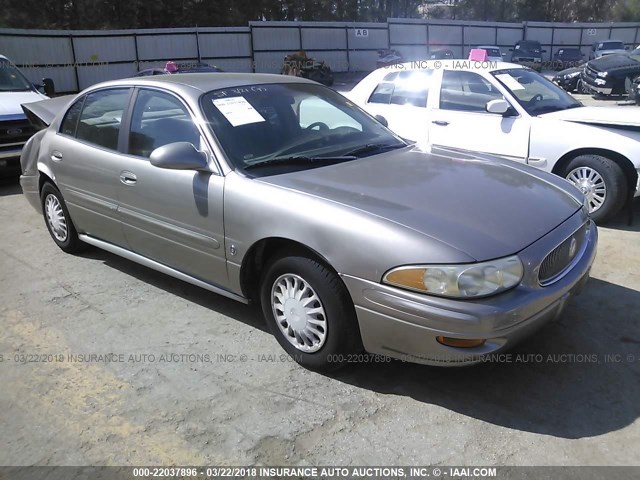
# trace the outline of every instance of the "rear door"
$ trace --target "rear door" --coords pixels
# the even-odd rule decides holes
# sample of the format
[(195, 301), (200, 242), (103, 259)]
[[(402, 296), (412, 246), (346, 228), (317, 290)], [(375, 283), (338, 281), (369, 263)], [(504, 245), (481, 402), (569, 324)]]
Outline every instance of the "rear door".
[(119, 174), (126, 159), (122, 157), (121, 138), (121, 129), (122, 119), (126, 114), (131, 93), (130, 88), (109, 88), (90, 93), (76, 101), (68, 110), (61, 124), (58, 134), (51, 140), (49, 153), (57, 185), (63, 195), (71, 217), (78, 231), (120, 246), (126, 246), (117, 211), (118, 205), (116, 196)]
[(162, 90), (145, 88), (137, 90), (128, 129), (127, 165), (120, 174), (120, 181), (117, 186), (123, 229), (128, 243), (134, 252), (204, 281), (222, 286), (227, 285), (227, 278), (224, 248), (223, 199), (224, 177), (218, 173), (214, 163), (210, 161), (211, 171), (178, 170), (157, 168), (149, 162), (150, 153), (158, 147), (175, 142), (189, 142), (212, 157), (189, 109), (182, 100), (173, 94)]

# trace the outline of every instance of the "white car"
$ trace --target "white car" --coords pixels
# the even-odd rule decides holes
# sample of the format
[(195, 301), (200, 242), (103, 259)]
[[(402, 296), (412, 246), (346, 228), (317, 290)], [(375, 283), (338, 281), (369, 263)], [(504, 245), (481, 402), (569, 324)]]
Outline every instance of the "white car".
[[(19, 159), (22, 148), (27, 140), (35, 131), (27, 119), (20, 104), (33, 102), (49, 98), (37, 90), (36, 86), (33, 85), (7, 57), (0, 55), (0, 177), (6, 172), (13, 173), (20, 170)], [(54, 85), (50, 79), (45, 79), (49, 85)]]
[(503, 62), (491, 64), (466, 60), (444, 60), (407, 63), (374, 71), (344, 95), (380, 120), (401, 136), (429, 147), (444, 147), (496, 155), (521, 163), (527, 164), (564, 177), (585, 193), (591, 215), (597, 221), (603, 221), (619, 211), (631, 196), (639, 196), (638, 179), (640, 168), (640, 118), (636, 109), (621, 107), (587, 107), (541, 75), (524, 66)]
[(503, 56), (507, 54), (502, 53), (499, 46), (489, 45), (482, 45), (475, 48), (480, 49), (487, 51), (487, 60), (493, 62), (504, 61)]

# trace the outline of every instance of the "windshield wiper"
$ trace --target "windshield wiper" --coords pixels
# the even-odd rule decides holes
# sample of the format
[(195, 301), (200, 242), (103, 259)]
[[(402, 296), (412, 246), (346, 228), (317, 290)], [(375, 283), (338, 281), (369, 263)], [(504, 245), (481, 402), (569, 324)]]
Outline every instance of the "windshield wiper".
[(384, 143), (371, 143), (359, 147), (347, 152), (345, 155), (357, 155), (371, 152), (376, 151), (381, 152), (394, 149), (401, 148), (407, 146), (406, 144), (402, 143), (396, 143), (392, 144)]
[(338, 163), (338, 162), (355, 160), (357, 157), (353, 155), (336, 156), (326, 157), (314, 157), (295, 155), (293, 156), (287, 156), (271, 158), (256, 162), (245, 166), (245, 170), (276, 165), (294, 165), (320, 163)]

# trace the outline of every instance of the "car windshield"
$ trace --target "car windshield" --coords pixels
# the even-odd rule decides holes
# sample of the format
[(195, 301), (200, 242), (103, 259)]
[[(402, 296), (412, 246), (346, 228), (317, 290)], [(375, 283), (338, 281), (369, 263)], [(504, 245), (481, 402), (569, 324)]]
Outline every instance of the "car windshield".
[[(325, 165), (329, 162), (349, 161), (391, 149), (408, 145), (378, 122), (335, 91), (319, 85), (299, 83), (253, 85), (210, 91), (201, 98), (202, 109), (227, 156), (238, 169), (250, 170), (252, 174), (283, 173), (282, 168), (310, 168)], [(260, 166), (271, 167), (260, 170)]]
[(515, 98), (522, 107), (532, 116), (572, 108), (580, 107), (583, 105), (577, 100), (543, 76), (529, 69), (508, 69), (493, 71), (492, 74)]
[(560, 56), (569, 57), (578, 57), (581, 55), (581, 51), (578, 49), (563, 49), (558, 52)]
[(614, 49), (624, 50), (625, 48), (623, 43), (621, 42), (615, 41), (611, 41), (609, 42), (602, 42), (599, 47), (599, 50), (616, 50)]
[(517, 44), (515, 48), (517, 50), (519, 50), (523, 52), (532, 53), (538, 54), (541, 53), (541, 47), (539, 43), (535, 42), (522, 42), (518, 44)]
[(33, 88), (30, 82), (24, 76), (12, 63), (5, 59), (0, 59), (0, 91), (25, 91), (32, 90)]

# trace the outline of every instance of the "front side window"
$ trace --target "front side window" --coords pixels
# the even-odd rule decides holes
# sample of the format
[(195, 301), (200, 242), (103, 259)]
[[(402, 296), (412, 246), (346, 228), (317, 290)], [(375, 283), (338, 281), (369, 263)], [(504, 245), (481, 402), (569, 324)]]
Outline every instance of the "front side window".
[(200, 134), (188, 111), (182, 102), (172, 95), (154, 90), (140, 90), (137, 96), (132, 115), (129, 136), (129, 154), (148, 158), (153, 150), (168, 144), (178, 142), (187, 142), (193, 144), (196, 148), (200, 148)]
[(473, 72), (458, 70), (444, 70), (440, 94), (440, 109), (470, 112), (481, 112), (486, 113), (486, 104), (492, 100), (504, 98), (497, 88), (479, 74)]
[(252, 85), (212, 91), (201, 97), (201, 107), (212, 131), (219, 141), (227, 157), (235, 167), (260, 176), (317, 167), (337, 162), (350, 161), (392, 149), (407, 146), (402, 140), (338, 93), (325, 87), (311, 84), (286, 83), (275, 84)]
[(76, 138), (91, 144), (112, 150), (117, 150), (119, 133), (124, 111), (127, 105), (129, 94), (129, 88), (121, 88), (98, 91), (87, 95), (84, 104), (77, 128)]

